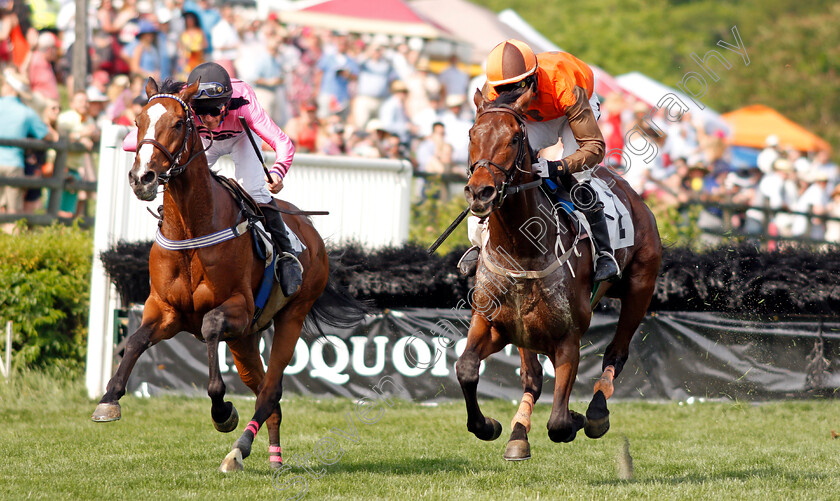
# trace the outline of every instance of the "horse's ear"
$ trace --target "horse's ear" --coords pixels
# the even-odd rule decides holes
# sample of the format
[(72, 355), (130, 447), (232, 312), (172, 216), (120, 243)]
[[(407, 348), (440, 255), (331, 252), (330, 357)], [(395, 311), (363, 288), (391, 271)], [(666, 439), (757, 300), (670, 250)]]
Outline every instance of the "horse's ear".
[(200, 77), (193, 84), (184, 86), (184, 87), (180, 94), (181, 99), (188, 103), (189, 103), (192, 98), (198, 90), (200, 83)]
[(157, 82), (150, 76), (147, 81), (145, 89), (146, 93), (146, 96), (150, 97), (158, 94), (159, 88)]
[(185, 102), (189, 103), (192, 98), (198, 90), (198, 86), (202, 83), (200, 78), (194, 82), (190, 85), (185, 85), (183, 90), (181, 92), (181, 98)]
[(484, 97), (480, 89), (477, 88), (474, 97), (474, 102), (476, 106), (477, 113), (481, 113), (486, 105), (487, 101)]
[(534, 92), (533, 88), (529, 86), (526, 90), (516, 101), (512, 106), (514, 110), (521, 114), (525, 114), (527, 112), (531, 99), (533, 98)]

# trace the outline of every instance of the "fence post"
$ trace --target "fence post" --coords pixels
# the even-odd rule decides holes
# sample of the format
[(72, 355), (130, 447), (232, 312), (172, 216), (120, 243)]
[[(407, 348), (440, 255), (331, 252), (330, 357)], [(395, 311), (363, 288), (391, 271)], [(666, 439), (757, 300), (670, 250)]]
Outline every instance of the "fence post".
[[(69, 152), (69, 142), (67, 137), (61, 137), (57, 143), (56, 156), (54, 163), (53, 178), (64, 181), (67, 173), (67, 163)], [(50, 216), (57, 217), (60, 207), (63, 191), (63, 183), (49, 190), (49, 200), (47, 212)]]
[(11, 378), (11, 351), (12, 335), (13, 325), (12, 321), (7, 321), (6, 328), (6, 337), (5, 360), (0, 360), (0, 370), (7, 381)]

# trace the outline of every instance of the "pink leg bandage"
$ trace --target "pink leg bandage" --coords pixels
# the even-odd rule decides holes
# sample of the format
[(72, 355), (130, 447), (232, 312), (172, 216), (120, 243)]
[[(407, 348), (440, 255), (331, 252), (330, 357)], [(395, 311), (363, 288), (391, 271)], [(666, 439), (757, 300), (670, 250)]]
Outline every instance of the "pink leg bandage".
[(246, 430), (250, 430), (255, 438), (256, 436), (260, 426), (257, 422), (252, 420), (253, 421), (250, 421), (246, 427)]

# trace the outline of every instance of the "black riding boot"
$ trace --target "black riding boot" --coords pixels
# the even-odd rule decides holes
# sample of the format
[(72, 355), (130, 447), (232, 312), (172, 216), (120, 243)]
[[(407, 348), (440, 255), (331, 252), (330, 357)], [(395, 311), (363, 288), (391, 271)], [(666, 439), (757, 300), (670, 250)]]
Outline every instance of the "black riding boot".
[[(279, 249), (280, 253), (277, 260), (275, 272), (275, 276), (281, 286), (284, 295), (288, 297), (297, 292), (302, 282), (302, 274), (287, 234), (285, 224), (279, 211), (263, 208), (263, 213), (265, 217), (265, 224), (275, 244), (275, 248)], [(272, 204), (276, 207), (276, 203)]]
[(594, 282), (611, 281), (620, 278), (620, 270), (614, 256), (610, 240), (607, 224), (604, 215), (604, 204), (598, 200), (591, 209), (583, 211), (590, 226), (592, 235), (595, 245), (597, 255), (595, 269)]

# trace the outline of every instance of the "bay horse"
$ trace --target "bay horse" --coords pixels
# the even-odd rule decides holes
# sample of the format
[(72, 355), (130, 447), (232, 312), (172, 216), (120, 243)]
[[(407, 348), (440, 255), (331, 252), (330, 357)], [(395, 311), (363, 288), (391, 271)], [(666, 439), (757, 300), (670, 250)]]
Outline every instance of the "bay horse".
[[(258, 345), (260, 336), (252, 324), (255, 313), (255, 296), (265, 271), (265, 262), (257, 257), (251, 232), (236, 231), (239, 235), (212, 245), (184, 250), (167, 250), (155, 241), (150, 252), (149, 265), (151, 292), (145, 303), (141, 325), (128, 339), (123, 357), (92, 417), (97, 422), (113, 421), (121, 418), (119, 400), (124, 394), (128, 377), (138, 358), (146, 349), (184, 330), (206, 342), (209, 368), (208, 394), (211, 400), (211, 416), (217, 431), (230, 432), (237, 428), (238, 413), (231, 402), (224, 402), (225, 388), (219, 367), (218, 343), (225, 340), (233, 355), (240, 378), (257, 396), (254, 415), (219, 469), (223, 471), (241, 470), (259, 428), (266, 422), (269, 436), (270, 465), (281, 467), (279, 434), (283, 372), (290, 362), (307, 317), (320, 332), (320, 323), (348, 327), (364, 318), (363, 307), (329, 280), (329, 258), (322, 239), (308, 219), (299, 215), (283, 218), (307, 248), (298, 256), (304, 270), (301, 287), (273, 317), (275, 328), (267, 371), (263, 367)], [(199, 81), (187, 87), (182, 82), (164, 81), (161, 90), (151, 77), (145, 87), (150, 99), (136, 119), (138, 130), (138, 148), (128, 181), (138, 199), (148, 201), (156, 199), (160, 185), (164, 186), (162, 219), (159, 236), (178, 241), (197, 238), (236, 228), (242, 221), (241, 207), (232, 194), (211, 174), (189, 102), (198, 89)], [(282, 210), (298, 212), (293, 205), (278, 201)]]
[[(487, 218), (487, 235), (481, 253), (472, 302), (473, 306), (466, 347), (456, 364), (456, 373), (466, 401), (468, 430), (483, 440), (496, 440), (503, 430), (499, 422), (482, 414), (476, 395), (480, 362), (511, 343), (520, 348), (523, 395), (519, 409), (511, 423), (511, 433), (504, 456), (508, 460), (530, 459), (529, 433), (533, 406), (541, 394), (543, 370), (536, 354), (547, 354), (555, 369), (555, 384), (552, 410), (547, 425), (549, 438), (555, 442), (571, 442), (582, 427), (589, 438), (601, 438), (609, 429), (609, 412), (605, 401), (614, 393), (613, 379), (620, 374), (628, 357), (630, 343), (650, 304), (660, 266), (662, 246), (654, 216), (638, 194), (619, 175), (604, 167), (594, 168), (593, 177), (603, 178), (629, 210), (634, 224), (634, 245), (614, 252), (623, 274), (615, 283), (602, 283), (592, 298), (593, 255), (589, 244), (579, 240), (567, 218), (565, 228), (561, 228), (564, 217), (541, 189), (529, 189), (540, 185), (540, 177), (530, 169), (534, 155), (529, 145), (524, 115), (533, 93), (530, 87), (522, 93), (514, 91), (500, 95), (495, 101), (487, 101), (478, 90), (474, 97), (478, 112), (470, 133), (470, 176), (464, 192), (472, 214)], [(569, 399), (578, 370), (581, 338), (590, 325), (592, 308), (604, 295), (622, 300), (616, 333), (604, 353), (601, 377), (594, 386), (594, 394), (585, 416), (569, 410)], [(538, 217), (548, 229), (535, 242), (534, 235), (523, 230)]]

